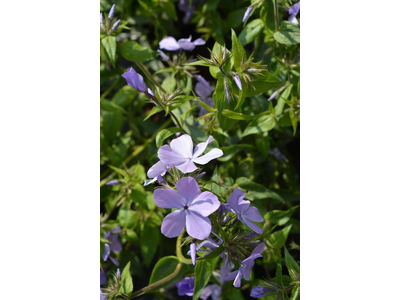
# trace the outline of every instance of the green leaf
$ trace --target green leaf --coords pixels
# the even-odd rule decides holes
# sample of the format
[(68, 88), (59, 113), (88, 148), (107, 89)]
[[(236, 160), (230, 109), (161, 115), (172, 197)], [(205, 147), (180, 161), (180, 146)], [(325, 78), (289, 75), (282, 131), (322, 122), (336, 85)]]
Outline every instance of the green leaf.
[(153, 115), (162, 111), (163, 111), (163, 109), (159, 107), (156, 106), (155, 105), (149, 113), (144, 120), (144, 121), (151, 117)]
[(281, 260), (280, 258), (277, 264), (276, 273), (276, 280), (278, 284), (282, 287), (284, 287), (283, 280), (282, 269)]
[(114, 36), (106, 36), (101, 40), (101, 44), (102, 44), (107, 54), (113, 65), (115, 64), (116, 54), (116, 37)]
[[(149, 284), (152, 284), (166, 277), (175, 271), (176, 267), (179, 263), (179, 259), (177, 257), (173, 256), (166, 256), (159, 260), (154, 267), (150, 278)], [(182, 263), (181, 269), (177, 275), (169, 281), (157, 287), (156, 289), (152, 290), (153, 291), (166, 286), (170, 284), (171, 282), (176, 280), (184, 275), (190, 269), (189, 265), (183, 264)]]
[(284, 21), (282, 23), (279, 31), (274, 33), (274, 37), (277, 42), (288, 46), (294, 45), (300, 43), (300, 27), (292, 22)]
[(253, 145), (245, 144), (235, 144), (237, 145), (226, 146), (228, 147), (223, 147), (219, 148), (223, 151), (223, 156), (217, 159), (220, 161), (224, 162), (228, 161), (234, 157), (234, 155), (240, 151), (245, 150), (254, 151), (255, 149)]
[(121, 284), (119, 293), (130, 296), (133, 290), (134, 285), (130, 274), (130, 262), (127, 262), (129, 263), (125, 266), (121, 275)]
[(215, 90), (213, 96), (214, 105), (218, 111), (218, 115), (222, 114), (223, 109), (226, 107), (227, 103), (227, 101), (225, 97), (224, 86), (223, 81), (223, 77), (222, 77), (218, 79)]
[(290, 300), (297, 300), (300, 293), (300, 286), (296, 285), (293, 289), (291, 293), (291, 297)]
[(254, 85), (255, 89), (250, 85), (247, 90), (245, 96), (246, 97), (254, 96), (255, 95), (262, 94), (278, 87), (280, 83), (280, 79), (275, 76), (265, 69), (262, 73), (263, 76), (259, 76), (259, 80), (252, 81), (252, 85)]
[(211, 107), (202, 101), (198, 98), (196, 98), (195, 101), (197, 101), (201, 107), (208, 111), (213, 113), (217, 111), (217, 109), (216, 109), (212, 107)]
[(123, 176), (123, 177), (127, 177), (129, 176), (127, 172), (125, 170), (109, 165), (109, 167), (117, 173)]
[(242, 45), (236, 35), (235, 31), (232, 28), (231, 33), (232, 37), (232, 51), (234, 62), (234, 66), (237, 71), (241, 71), (241, 64), (245, 55), (245, 51)]
[(282, 229), (283, 230), (276, 231), (270, 235), (269, 241), (273, 246), (275, 249), (279, 249), (283, 247), (285, 244), (292, 225), (289, 225)]
[(299, 119), (297, 115), (295, 115), (293, 107), (290, 111), (290, 117), (294, 132), (294, 136), (295, 135), (297, 128), (297, 126)]
[(132, 103), (135, 98), (139, 93), (137, 90), (127, 85), (126, 85), (119, 89), (118, 91), (114, 96), (112, 99), (112, 102), (121, 107), (124, 107)]
[(102, 122), (102, 129), (104, 136), (106, 140), (109, 145), (112, 145), (121, 126), (122, 120), (122, 114), (118, 112), (119, 113), (112, 112), (108, 112), (104, 114)]
[(243, 177), (240, 177), (236, 179), (236, 183), (240, 186), (239, 187), (245, 190), (250, 191), (246, 196), (246, 198), (251, 200), (264, 199), (268, 199), (268, 198), (277, 200), (283, 203), (285, 203), (285, 201), (276, 193), (268, 189), (262, 185), (254, 182), (247, 178)]
[(293, 84), (290, 84), (279, 96), (278, 101), (277, 99), (277, 104), (275, 107), (275, 113), (277, 116), (281, 115), (282, 112), (285, 104), (285, 100), (288, 100), (293, 86)]
[(159, 56), (159, 53), (150, 49), (143, 47), (136, 42), (132, 41), (129, 41), (124, 43), (121, 48), (121, 53), (124, 58), (130, 61), (135, 62), (144, 62), (152, 60), (158, 56)]
[(209, 64), (202, 60), (198, 60), (193, 62), (182, 64), (185, 66), (208, 66), (206, 67), (210, 66)]
[(272, 224), (276, 224), (280, 226), (281, 226), (285, 224), (289, 221), (291, 216), (293, 213), (299, 206), (295, 206), (286, 211), (276, 210), (269, 211), (265, 216), (265, 219), (270, 221)]
[(250, 123), (245, 130), (242, 135), (242, 137), (244, 137), (248, 135), (267, 132), (271, 130), (275, 127), (276, 123), (275, 117), (272, 115), (263, 115), (258, 118), (250, 122)]
[(101, 98), (100, 101), (100, 106), (101, 110), (111, 112), (115, 112), (127, 113), (125, 109), (114, 103), (108, 100)]
[(203, 290), (207, 284), (212, 274), (212, 264), (206, 260), (202, 260), (197, 262), (195, 268), (195, 282), (194, 289), (193, 300), (197, 300), (200, 296)]
[(140, 238), (140, 244), (141, 250), (143, 257), (144, 262), (146, 266), (149, 266), (157, 250), (157, 246), (159, 239), (159, 235), (160, 229), (156, 227), (152, 227), (145, 224), (141, 233)]
[(252, 42), (262, 31), (264, 27), (264, 25), (261, 19), (255, 19), (248, 23), (244, 29), (242, 31), (239, 36), (239, 40), (242, 45), (244, 46)]
[(285, 246), (284, 248), (285, 258), (286, 265), (289, 271), (289, 274), (292, 279), (296, 281), (298, 281), (300, 277), (300, 267), (287, 250)]
[(173, 93), (171, 92), (175, 91), (176, 85), (176, 80), (174, 75), (172, 74), (167, 77), (166, 77), (162, 83), (162, 87), (168, 92)]
[(156, 137), (156, 147), (159, 148), (163, 145), (165, 139), (178, 132), (179, 132), (183, 131), (179, 128), (173, 127), (165, 129), (164, 129), (158, 132), (157, 136)]
[(238, 120), (251, 120), (256, 118), (256, 116), (252, 115), (247, 115), (240, 113), (235, 112), (227, 109), (224, 109), (222, 112), (223, 115), (231, 119)]
[(128, 229), (134, 229), (137, 225), (139, 221), (139, 217), (137, 212), (129, 209), (130, 208), (125, 207), (121, 207), (118, 212), (118, 214), (117, 218), (121, 227)]
[(275, 5), (274, 0), (267, 0), (267, 6), (266, 25), (271, 31), (275, 31), (276, 30), (275, 21)]

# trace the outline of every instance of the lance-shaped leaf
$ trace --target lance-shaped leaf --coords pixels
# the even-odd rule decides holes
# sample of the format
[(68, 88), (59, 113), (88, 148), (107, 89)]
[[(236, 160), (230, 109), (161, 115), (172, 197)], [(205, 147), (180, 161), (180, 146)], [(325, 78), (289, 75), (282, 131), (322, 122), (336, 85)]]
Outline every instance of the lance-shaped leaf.
[(159, 53), (150, 49), (143, 47), (136, 42), (130, 41), (124, 43), (121, 49), (121, 53), (124, 58), (130, 61), (135, 62), (144, 62), (149, 61), (159, 56)]

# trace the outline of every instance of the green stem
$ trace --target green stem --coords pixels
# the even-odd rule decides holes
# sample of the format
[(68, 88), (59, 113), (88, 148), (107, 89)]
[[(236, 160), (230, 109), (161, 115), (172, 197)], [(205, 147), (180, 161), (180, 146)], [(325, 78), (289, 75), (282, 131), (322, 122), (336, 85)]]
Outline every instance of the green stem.
[(161, 85), (161, 84), (156, 81), (151, 74), (147, 69), (145, 65), (140, 62), (136, 62), (137, 65), (145, 75), (151, 82), (165, 93), (165, 91)]
[(181, 250), (181, 243), (183, 236), (183, 235), (185, 232), (185, 230), (184, 229), (177, 239), (176, 244), (176, 253), (179, 260), (182, 263), (188, 264), (192, 264), (192, 262), (191, 260), (184, 257)]
[(132, 299), (141, 295), (162, 285), (175, 278), (179, 273), (181, 269), (182, 265), (181, 263), (178, 263), (174, 272), (169, 275), (166, 277), (160, 280), (141, 289), (132, 294), (129, 298), (130, 299)]
[(274, 0), (274, 9), (275, 19), (275, 23), (276, 31), (279, 31), (279, 20), (278, 5), (277, 0)]

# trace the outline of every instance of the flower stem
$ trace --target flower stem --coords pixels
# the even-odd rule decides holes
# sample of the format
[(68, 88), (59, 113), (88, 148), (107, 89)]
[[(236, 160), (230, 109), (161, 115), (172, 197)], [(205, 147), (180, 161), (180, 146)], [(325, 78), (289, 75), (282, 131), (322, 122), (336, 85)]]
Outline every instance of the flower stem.
[(181, 269), (182, 265), (181, 263), (178, 263), (174, 272), (169, 275), (166, 277), (160, 280), (141, 289), (132, 294), (129, 298), (130, 299), (132, 299), (141, 295), (162, 285), (173, 279), (174, 279), (174, 277), (178, 275)]
[(275, 30), (278, 31), (279, 31), (279, 20), (278, 5), (277, 0), (274, 0), (274, 6), (275, 22), (275, 28), (276, 26)]
[(181, 250), (181, 243), (183, 236), (183, 235), (185, 232), (185, 230), (184, 229), (177, 239), (176, 244), (176, 253), (179, 260), (182, 263), (188, 264), (192, 264), (192, 262), (191, 260), (184, 257)]

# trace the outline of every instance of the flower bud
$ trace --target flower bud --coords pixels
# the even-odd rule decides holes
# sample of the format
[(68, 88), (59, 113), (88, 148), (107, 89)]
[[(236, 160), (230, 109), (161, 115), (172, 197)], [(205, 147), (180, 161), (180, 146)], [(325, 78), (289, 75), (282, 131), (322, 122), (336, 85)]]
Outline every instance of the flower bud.
[(104, 14), (100, 13), (100, 23), (104, 22), (103, 21), (103, 15)]
[(236, 84), (241, 91), (242, 89), (242, 85), (239, 75), (236, 75), (234, 78)]
[(114, 3), (109, 12), (108, 18), (111, 19), (114, 17), (115, 4)]
[(112, 31), (116, 31), (117, 30), (120, 23), (120, 20), (117, 20), (112, 27)]
[(242, 22), (245, 22), (247, 20), (251, 13), (253, 9), (252, 7), (248, 7), (244, 14)]
[(169, 60), (169, 56), (164, 53), (163, 51), (159, 50), (156, 51), (160, 54), (160, 55), (163, 60), (168, 61)]

